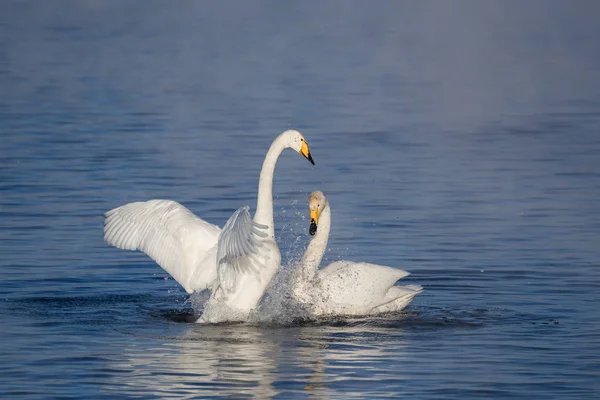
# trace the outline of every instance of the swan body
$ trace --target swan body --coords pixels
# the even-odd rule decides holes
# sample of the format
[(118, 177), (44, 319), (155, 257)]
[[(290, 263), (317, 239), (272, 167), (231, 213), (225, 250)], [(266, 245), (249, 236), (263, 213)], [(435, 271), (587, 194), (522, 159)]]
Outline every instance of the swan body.
[(272, 186), (275, 164), (282, 151), (287, 148), (294, 149), (314, 164), (307, 144), (300, 132), (288, 129), (275, 139), (265, 157), (259, 179), (257, 206), (254, 218), (250, 217), (249, 206), (242, 206), (233, 214), (222, 229), (199, 218), (181, 204), (171, 200), (154, 200), (126, 204), (105, 213), (104, 230), (104, 239), (108, 244), (121, 249), (142, 251), (155, 261), (166, 271), (189, 293), (210, 289), (211, 295), (198, 322), (220, 322), (246, 319), (250, 311), (256, 307), (279, 266), (281, 258), (274, 236)]
[(395, 286), (396, 281), (410, 274), (404, 270), (375, 264), (344, 261), (334, 262), (319, 270), (319, 266), (327, 245), (331, 226), (331, 215), (328, 200), (322, 192), (312, 192), (309, 198), (309, 205), (311, 217), (310, 235), (314, 235), (305, 253), (292, 282), (292, 292), (295, 299), (308, 306), (311, 312), (317, 316), (336, 315), (369, 315), (402, 310), (423, 289), (417, 285)]

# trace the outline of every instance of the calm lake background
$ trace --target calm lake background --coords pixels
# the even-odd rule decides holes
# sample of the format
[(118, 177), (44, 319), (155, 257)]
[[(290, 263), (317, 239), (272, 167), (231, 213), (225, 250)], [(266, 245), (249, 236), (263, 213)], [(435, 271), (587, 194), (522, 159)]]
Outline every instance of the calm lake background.
[[(0, 398), (220, 397), (339, 398), (598, 398), (600, 392), (600, 3), (593, 1), (393, 1), (211, 2), (189, 1), (4, 1), (0, 2)], [(103, 212), (128, 202), (164, 197), (178, 201), (206, 220), (222, 226), (234, 210), (247, 203), (254, 210), (259, 170), (271, 140), (288, 127), (303, 131), (315, 160), (314, 167), (289, 149), (279, 159), (274, 184), (276, 228), (284, 265), (252, 324), (201, 326), (190, 322), (199, 312), (203, 296), (189, 296), (154, 262), (141, 253), (118, 250), (103, 243)], [(398, 283), (421, 284), (426, 289), (401, 313), (372, 319), (302, 321), (293, 318), (295, 310), (282, 307), (290, 271), (308, 243), (307, 194), (322, 189), (332, 202), (333, 223), (328, 259), (365, 261), (403, 268), (412, 274)]]

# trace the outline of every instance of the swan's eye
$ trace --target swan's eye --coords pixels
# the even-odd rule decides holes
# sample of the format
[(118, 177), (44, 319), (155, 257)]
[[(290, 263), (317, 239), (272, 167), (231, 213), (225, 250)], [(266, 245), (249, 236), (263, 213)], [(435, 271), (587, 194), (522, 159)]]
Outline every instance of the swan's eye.
[(302, 138), (299, 139), (303, 142), (305, 140)]

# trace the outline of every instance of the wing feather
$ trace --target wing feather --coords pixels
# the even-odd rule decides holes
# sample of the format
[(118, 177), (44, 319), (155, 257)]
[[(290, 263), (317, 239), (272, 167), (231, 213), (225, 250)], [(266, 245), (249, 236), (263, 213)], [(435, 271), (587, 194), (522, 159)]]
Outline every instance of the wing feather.
[[(146, 202), (134, 202), (111, 210), (105, 213), (104, 228), (104, 240), (109, 244), (121, 249), (142, 251), (154, 260), (189, 292), (212, 284), (212, 282), (198, 282), (194, 284), (197, 288), (189, 287), (189, 282), (204, 254), (217, 244), (221, 229), (199, 218), (181, 204), (170, 200), (151, 200)], [(203, 265), (202, 268), (216, 268), (216, 259), (213, 265)]]
[(267, 226), (254, 222), (250, 216), (249, 210), (249, 206), (243, 206), (234, 213), (227, 222), (224, 227), (218, 242), (217, 255), (217, 262), (219, 266), (229, 266), (237, 272), (244, 272), (252, 269), (255, 259), (253, 256), (261, 245), (258, 237), (264, 238), (268, 236), (263, 230), (268, 228)]

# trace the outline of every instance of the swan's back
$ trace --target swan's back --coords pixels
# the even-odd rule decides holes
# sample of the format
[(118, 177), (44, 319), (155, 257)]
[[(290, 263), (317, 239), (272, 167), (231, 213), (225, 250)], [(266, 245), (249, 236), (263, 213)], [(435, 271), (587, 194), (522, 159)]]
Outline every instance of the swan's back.
[(337, 261), (320, 270), (318, 274), (322, 296), (332, 303), (345, 304), (367, 308), (371, 308), (381, 303), (385, 297), (389, 289), (400, 279), (410, 274), (403, 270), (375, 264), (367, 263), (359, 263), (347, 261)]

